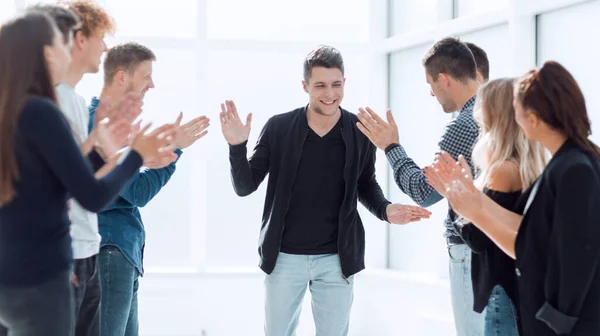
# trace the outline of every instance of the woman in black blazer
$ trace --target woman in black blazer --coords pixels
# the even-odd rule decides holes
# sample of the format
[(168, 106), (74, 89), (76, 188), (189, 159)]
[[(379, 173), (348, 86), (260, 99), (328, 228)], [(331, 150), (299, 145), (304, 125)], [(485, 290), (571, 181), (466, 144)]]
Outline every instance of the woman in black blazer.
[(576, 335), (600, 335), (600, 268), (598, 264), (600, 257), (600, 148), (588, 139), (591, 129), (583, 95), (572, 75), (557, 62), (546, 62), (541, 68), (527, 72), (516, 85), (514, 103), (517, 121), (529, 139), (539, 141), (553, 156), (540, 178), (523, 195), (517, 213), (506, 210), (494, 202), (473, 185), (470, 170), (462, 156), (457, 163), (446, 153), (442, 153), (437, 162), (426, 170), (431, 184), (447, 198), (456, 212), (469, 219), (506, 253), (515, 259), (522, 327), (525, 336)]

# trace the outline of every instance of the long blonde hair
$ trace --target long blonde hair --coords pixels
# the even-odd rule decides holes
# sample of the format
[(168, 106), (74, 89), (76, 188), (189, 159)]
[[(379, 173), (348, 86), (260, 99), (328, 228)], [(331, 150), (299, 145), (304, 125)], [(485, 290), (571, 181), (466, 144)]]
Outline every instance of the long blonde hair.
[(479, 138), (473, 149), (473, 159), (476, 166), (480, 168), (481, 173), (476, 182), (478, 186), (482, 188), (490, 183), (490, 174), (504, 162), (513, 162), (519, 169), (522, 189), (528, 188), (540, 175), (548, 161), (548, 154), (541, 144), (527, 139), (524, 133), (517, 123), (515, 117), (515, 111), (513, 107), (513, 91), (515, 79), (511, 78), (503, 78), (493, 80), (482, 86), (479, 91), (477, 97), (475, 118), (481, 127)]

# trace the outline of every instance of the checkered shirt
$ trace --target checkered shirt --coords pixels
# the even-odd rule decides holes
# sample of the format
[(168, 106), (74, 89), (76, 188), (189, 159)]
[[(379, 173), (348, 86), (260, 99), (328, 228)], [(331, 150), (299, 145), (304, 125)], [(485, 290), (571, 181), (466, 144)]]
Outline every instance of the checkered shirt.
[[(419, 205), (426, 207), (436, 203), (443, 198), (428, 183), (423, 171), (407, 154), (404, 148), (400, 144), (387, 152), (386, 155), (393, 170), (396, 183), (402, 191), (409, 196)], [(473, 166), (471, 155), (473, 147), (478, 137), (479, 132), (479, 128), (473, 117), (473, 109), (475, 101), (475, 95), (465, 103), (457, 117), (446, 126), (445, 131), (439, 142), (439, 150), (448, 152), (455, 159), (462, 154), (466, 159), (473, 171), (476, 172)], [(444, 222), (444, 224), (447, 230), (444, 236), (459, 235), (453, 227), (452, 222), (456, 219), (456, 215), (453, 210), (449, 207), (448, 215)]]

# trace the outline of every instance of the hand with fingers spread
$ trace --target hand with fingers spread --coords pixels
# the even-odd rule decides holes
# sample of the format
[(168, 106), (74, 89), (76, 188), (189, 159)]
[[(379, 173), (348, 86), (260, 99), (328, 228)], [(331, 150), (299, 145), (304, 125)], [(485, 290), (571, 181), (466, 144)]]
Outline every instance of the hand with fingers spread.
[(420, 221), (421, 219), (425, 219), (430, 218), (431, 212), (423, 208), (416, 206), (400, 204), (389, 204), (386, 209), (386, 213), (388, 221), (393, 224), (405, 224)]
[(221, 107), (220, 119), (222, 127), (222, 132), (229, 145), (238, 145), (243, 143), (248, 140), (251, 128), (252, 114), (248, 114), (246, 120), (246, 124), (243, 124), (239, 116), (234, 101), (229, 100), (222, 104)]
[(176, 122), (175, 121), (175, 126), (174, 143), (177, 148), (182, 149), (187, 148), (193, 144), (198, 140), (206, 135), (208, 131), (206, 130), (209, 126), (210, 120), (205, 116), (201, 116), (191, 120), (185, 124), (181, 125), (181, 122), (183, 117), (183, 113), (180, 113)]
[(358, 129), (377, 147), (382, 150), (385, 150), (390, 144), (399, 143), (399, 137), (398, 128), (393, 117), (391, 110), (387, 109), (387, 122), (382, 119), (378, 114), (374, 112), (371, 108), (367, 107), (366, 109), (360, 108), (359, 110), (358, 117), (360, 121), (357, 124)]
[(424, 169), (424, 172), (430, 184), (442, 195), (446, 197), (454, 211), (467, 219), (474, 218), (482, 208), (483, 192), (477, 188), (474, 184), (471, 170), (465, 158), (461, 155), (456, 162), (447, 152), (442, 152), (437, 157), (433, 165)]
[(173, 152), (175, 148), (173, 144), (173, 138), (175, 130), (175, 126), (171, 124), (164, 125), (148, 133), (147, 132), (150, 126), (150, 123), (144, 127), (135, 135), (131, 145), (131, 149), (139, 153), (145, 163), (149, 161), (157, 161), (168, 158), (176, 159), (177, 155)]

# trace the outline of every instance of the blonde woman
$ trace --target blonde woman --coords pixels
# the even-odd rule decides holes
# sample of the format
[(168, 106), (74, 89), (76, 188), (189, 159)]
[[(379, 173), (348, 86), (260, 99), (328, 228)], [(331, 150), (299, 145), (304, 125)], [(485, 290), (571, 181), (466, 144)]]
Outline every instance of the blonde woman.
[[(503, 78), (494, 80), (481, 87), (477, 98), (475, 118), (481, 129), (479, 138), (473, 149), (473, 161), (480, 170), (480, 174), (475, 183), (478, 188), (482, 190), (498, 204), (510, 210), (514, 209), (523, 189), (528, 188), (540, 174), (546, 163), (545, 150), (538, 144), (528, 140), (515, 120), (515, 112), (513, 108), (513, 78)], [(473, 252), (471, 264), (471, 272), (474, 294), (474, 311), (481, 313), (485, 311), (485, 336), (501, 334), (507, 336), (518, 335), (516, 305), (517, 291), (514, 261), (494, 244), (486, 235), (471, 223), (463, 225), (457, 223), (456, 228)]]

